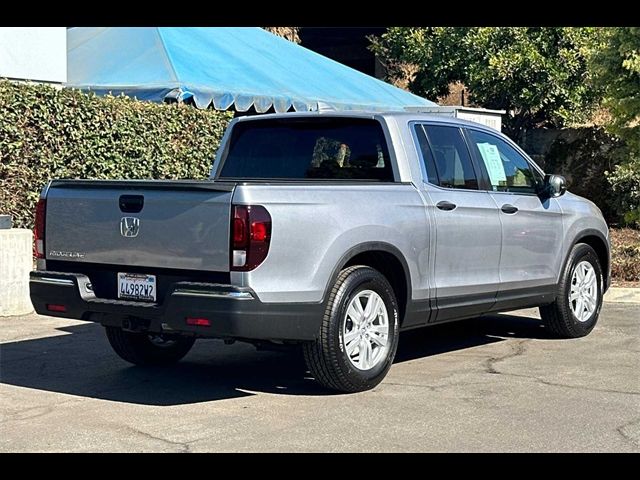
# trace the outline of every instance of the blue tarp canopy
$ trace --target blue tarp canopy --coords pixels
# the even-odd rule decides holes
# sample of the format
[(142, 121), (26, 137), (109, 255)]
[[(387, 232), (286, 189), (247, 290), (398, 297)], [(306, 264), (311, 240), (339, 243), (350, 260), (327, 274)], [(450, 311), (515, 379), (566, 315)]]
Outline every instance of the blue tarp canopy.
[(123, 94), (141, 99), (160, 102), (170, 98), (181, 100), (192, 98), (198, 108), (207, 108), (212, 104), (217, 109), (225, 110), (232, 107), (243, 112), (254, 106), (257, 112), (266, 112), (272, 105), (277, 112), (286, 112), (292, 107), (297, 111), (316, 110), (325, 106), (338, 110), (401, 110), (405, 107), (434, 106), (434, 103), (371, 77), (256, 27), (212, 27), (208, 28), (174, 27), (77, 27), (68, 30), (68, 86), (101, 94)]

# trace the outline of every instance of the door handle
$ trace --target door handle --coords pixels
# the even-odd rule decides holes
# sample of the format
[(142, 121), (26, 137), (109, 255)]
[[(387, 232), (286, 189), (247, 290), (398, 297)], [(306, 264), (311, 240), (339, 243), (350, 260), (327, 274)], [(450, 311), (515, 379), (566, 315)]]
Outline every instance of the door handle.
[(441, 210), (448, 211), (454, 210), (456, 208), (456, 204), (446, 201), (441, 201), (436, 204), (437, 208)]
[(518, 208), (512, 205), (508, 204), (504, 204), (501, 208), (501, 211), (507, 214), (515, 214), (518, 210)]

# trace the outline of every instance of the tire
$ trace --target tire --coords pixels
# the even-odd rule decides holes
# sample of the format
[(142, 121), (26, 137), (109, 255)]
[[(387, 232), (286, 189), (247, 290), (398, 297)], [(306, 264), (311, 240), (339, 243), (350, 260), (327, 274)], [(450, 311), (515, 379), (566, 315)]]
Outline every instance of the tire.
[[(144, 333), (127, 332), (117, 327), (108, 327), (106, 329), (107, 337), (112, 348), (122, 359), (133, 364), (142, 366), (165, 365), (176, 363), (188, 353), (195, 342), (195, 338), (178, 335), (160, 335), (154, 336)], [(162, 345), (163, 341), (167, 344)]]
[[(539, 308), (541, 317), (545, 324), (556, 337), (563, 338), (576, 338), (588, 335), (596, 325), (602, 305), (602, 290), (603, 280), (601, 267), (598, 257), (593, 248), (588, 245), (580, 243), (575, 245), (569, 254), (559, 286), (558, 295), (553, 303)], [(591, 311), (579, 308), (578, 300), (569, 300), (572, 293), (572, 283), (578, 266), (585, 266), (584, 261), (592, 267), (595, 277), (594, 289), (596, 293), (595, 305)], [(583, 312), (583, 317), (579, 319), (575, 312), (576, 309)]]
[[(399, 323), (398, 305), (392, 287), (382, 274), (368, 266), (352, 266), (341, 271), (329, 297), (318, 338), (312, 342), (307, 342), (302, 346), (307, 367), (318, 382), (326, 388), (347, 393), (369, 390), (379, 384), (386, 375), (393, 362), (397, 350)], [(351, 317), (351, 306), (356, 307), (356, 297), (362, 308), (360, 328)], [(372, 305), (378, 305), (378, 313), (367, 315), (366, 307), (373, 298)], [(378, 342), (383, 341), (386, 322), (386, 343), (381, 347)], [(358, 344), (355, 349), (351, 341)]]

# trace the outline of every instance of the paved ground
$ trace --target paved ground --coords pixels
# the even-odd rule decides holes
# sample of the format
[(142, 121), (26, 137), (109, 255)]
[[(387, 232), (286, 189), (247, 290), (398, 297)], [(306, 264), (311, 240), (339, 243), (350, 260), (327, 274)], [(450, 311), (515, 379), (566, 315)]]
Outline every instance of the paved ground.
[(259, 352), (246, 345), (223, 346), (219, 341), (201, 341), (180, 365), (166, 369), (142, 369), (130, 366), (111, 353), (101, 327), (92, 324), (34, 316), (0, 320), (0, 451), (458, 451), (640, 451), (640, 305), (606, 303), (597, 329), (587, 338), (569, 341), (549, 339), (537, 320), (536, 309), (403, 333), (397, 360), (385, 382), (373, 391), (352, 395), (328, 395), (306, 377), (294, 354)]

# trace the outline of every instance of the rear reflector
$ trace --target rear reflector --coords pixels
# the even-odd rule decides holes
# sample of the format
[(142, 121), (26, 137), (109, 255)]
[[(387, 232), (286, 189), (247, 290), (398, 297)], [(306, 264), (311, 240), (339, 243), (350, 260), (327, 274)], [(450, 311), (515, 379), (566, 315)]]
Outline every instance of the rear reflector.
[(211, 326), (211, 322), (209, 319), (203, 318), (191, 317), (187, 317), (186, 319), (186, 323), (187, 325), (196, 326), (204, 326), (206, 327)]
[(65, 305), (57, 304), (47, 304), (46, 307), (48, 311), (57, 312), (61, 312), (63, 313), (67, 311), (67, 310)]

